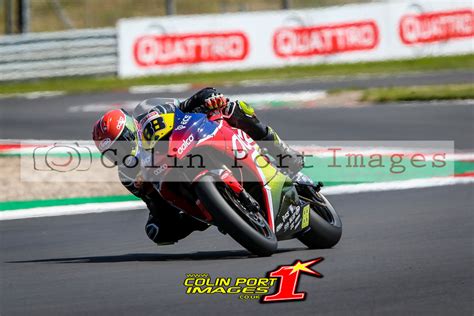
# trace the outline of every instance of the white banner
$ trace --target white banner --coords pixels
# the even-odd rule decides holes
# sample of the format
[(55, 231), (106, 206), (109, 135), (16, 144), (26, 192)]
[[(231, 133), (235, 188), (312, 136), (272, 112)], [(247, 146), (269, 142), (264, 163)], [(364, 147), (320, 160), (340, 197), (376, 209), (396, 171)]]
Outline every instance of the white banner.
[(471, 1), (434, 1), (391, 3), (373, 3), (316, 9), (209, 15), (179, 16), (120, 20), (118, 24), (119, 50), (119, 76), (124, 77), (184, 72), (213, 71), (287, 66), (288, 65), (363, 61), (408, 58), (436, 55), (453, 55), (473, 52), (474, 14)]

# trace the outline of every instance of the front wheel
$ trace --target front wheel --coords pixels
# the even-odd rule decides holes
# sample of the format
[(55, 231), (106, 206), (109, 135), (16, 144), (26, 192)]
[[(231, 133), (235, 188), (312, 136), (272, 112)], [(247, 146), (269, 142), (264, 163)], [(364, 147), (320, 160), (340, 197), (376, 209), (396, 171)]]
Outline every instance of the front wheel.
[(300, 235), (298, 238), (301, 242), (310, 248), (315, 249), (330, 248), (338, 243), (342, 235), (342, 223), (340, 218), (334, 208), (325, 196), (319, 192), (312, 190), (310, 190), (304, 193), (303, 199), (310, 203), (310, 220), (309, 229)]
[(264, 217), (259, 213), (247, 210), (239, 200), (235, 193), (225, 184), (211, 176), (207, 175), (201, 178), (195, 184), (195, 191), (199, 199), (212, 216), (215, 224), (229, 234), (236, 241), (252, 253), (261, 256), (270, 256), (277, 250), (277, 240), (274, 232), (272, 231)]

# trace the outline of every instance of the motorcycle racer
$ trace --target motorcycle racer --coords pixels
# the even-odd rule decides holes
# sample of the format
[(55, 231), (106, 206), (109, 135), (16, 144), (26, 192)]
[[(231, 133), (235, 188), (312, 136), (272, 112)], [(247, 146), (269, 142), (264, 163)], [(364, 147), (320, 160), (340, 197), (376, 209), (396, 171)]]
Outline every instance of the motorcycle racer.
[[(141, 126), (126, 110), (118, 109), (107, 112), (97, 121), (93, 130), (93, 138), (99, 150), (108, 158), (117, 163), (120, 181), (131, 193), (140, 198), (146, 203), (150, 213), (145, 228), (147, 235), (151, 240), (160, 245), (174, 243), (187, 236), (194, 231), (207, 229), (208, 225), (180, 211), (165, 200), (154, 190), (151, 184), (142, 180), (139, 166), (131, 167), (127, 164), (127, 160), (139, 156), (143, 149), (142, 138), (145, 142), (148, 137), (143, 137), (142, 132), (146, 133), (149, 128), (153, 133), (153, 126)], [(184, 112), (209, 112), (221, 108), (225, 120), (233, 127), (242, 130), (256, 141), (265, 141), (265, 147), (273, 157), (279, 157), (282, 166), (295, 175), (303, 166), (303, 156), (296, 152), (283, 142), (272, 128), (262, 123), (257, 117), (253, 108), (243, 101), (230, 101), (215, 89), (209, 87), (201, 90), (177, 106)], [(166, 107), (161, 105), (149, 110), (162, 114), (173, 112), (175, 107), (171, 105)], [(138, 120), (143, 119), (148, 113), (144, 113)], [(143, 120), (142, 124), (146, 124), (148, 120)], [(167, 134), (172, 131), (168, 127)], [(167, 135), (160, 135), (160, 139)]]

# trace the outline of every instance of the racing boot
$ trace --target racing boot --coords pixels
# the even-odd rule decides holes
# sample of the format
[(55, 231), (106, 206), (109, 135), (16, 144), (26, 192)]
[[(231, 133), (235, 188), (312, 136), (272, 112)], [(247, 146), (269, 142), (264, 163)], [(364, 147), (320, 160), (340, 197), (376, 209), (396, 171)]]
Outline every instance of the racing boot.
[(259, 141), (264, 141), (263, 146), (267, 149), (269, 154), (275, 158), (277, 167), (281, 169), (282, 171), (286, 171), (292, 175), (297, 174), (304, 166), (304, 158), (302, 154), (291, 148), (282, 140), (272, 128), (268, 126), (267, 129), (267, 135)]

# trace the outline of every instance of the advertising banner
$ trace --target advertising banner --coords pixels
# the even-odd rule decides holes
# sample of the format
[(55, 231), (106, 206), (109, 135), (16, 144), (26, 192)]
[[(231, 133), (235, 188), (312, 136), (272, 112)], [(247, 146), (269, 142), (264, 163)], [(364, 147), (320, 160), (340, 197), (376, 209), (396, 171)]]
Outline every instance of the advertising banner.
[(452, 55), (473, 52), (474, 12), (470, 1), (421, 1), (416, 2), (376, 3), (361, 4), (315, 9), (209, 15), (179, 16), (152, 18), (125, 19), (118, 22), (119, 62), (119, 76), (124, 77), (185, 72), (218, 71), (273, 67), (304, 64), (368, 61), (440, 55)]

